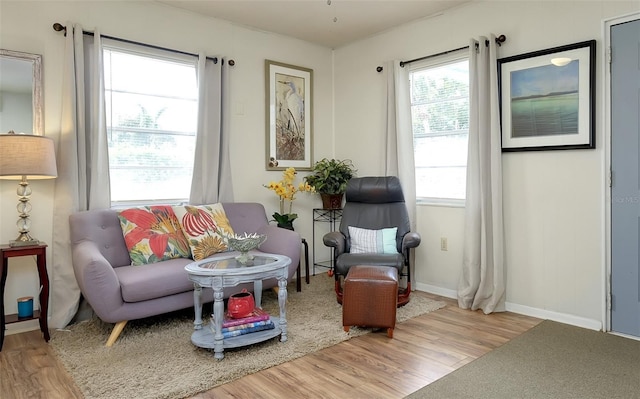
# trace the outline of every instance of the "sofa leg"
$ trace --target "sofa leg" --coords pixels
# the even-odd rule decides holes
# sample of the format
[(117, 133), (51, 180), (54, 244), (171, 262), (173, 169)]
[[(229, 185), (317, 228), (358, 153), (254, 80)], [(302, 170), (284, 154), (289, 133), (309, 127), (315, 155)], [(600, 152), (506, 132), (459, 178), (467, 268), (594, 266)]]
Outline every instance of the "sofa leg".
[(129, 320), (123, 320), (125, 321), (118, 322), (114, 327), (107, 341), (106, 345), (107, 347), (111, 347), (115, 342), (123, 330), (128, 321)]

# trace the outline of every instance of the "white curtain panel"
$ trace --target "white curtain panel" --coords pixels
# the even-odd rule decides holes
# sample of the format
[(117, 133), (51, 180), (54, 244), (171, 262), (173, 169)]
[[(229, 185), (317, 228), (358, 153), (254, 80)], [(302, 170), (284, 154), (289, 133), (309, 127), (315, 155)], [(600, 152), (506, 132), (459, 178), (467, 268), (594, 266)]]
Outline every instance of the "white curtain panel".
[(199, 96), (198, 103), (198, 119), (194, 167), (189, 203), (194, 204), (209, 204), (219, 202), (232, 202), (234, 198), (232, 184), (229, 152), (228, 103), (228, 64), (223, 58), (219, 57), (217, 63), (200, 53), (197, 67)]
[[(470, 41), (470, 120), (468, 150), (466, 199), (462, 273), (458, 288), (458, 303), (461, 308), (474, 310), (481, 309), (487, 314), (496, 311), (504, 311), (505, 297), (504, 236), (502, 194), (501, 137), (497, 77), (496, 38), (492, 35), (489, 39), (482, 37)], [(489, 46), (484, 44), (488, 40)]]
[(100, 34), (96, 31), (93, 37), (84, 35), (81, 25), (67, 23), (67, 32), (65, 42), (64, 65), (62, 81), (61, 122), (57, 144), (58, 177), (55, 181), (52, 254), (53, 264), (51, 271), (51, 300), (49, 325), (54, 328), (63, 328), (71, 321), (78, 309), (80, 294), (72, 266), (69, 226), (69, 215), (78, 211), (110, 207), (110, 192), (104, 92), (103, 59)]
[(390, 176), (396, 176), (400, 179), (411, 224), (411, 230), (416, 231), (416, 202), (415, 171), (410, 93), (408, 68), (400, 67), (400, 60), (387, 61), (383, 69), (387, 74), (387, 81), (386, 144), (385, 175)]
[[(408, 68), (400, 66), (400, 60), (393, 60), (385, 63), (384, 70), (387, 76), (386, 131), (386, 142), (385, 175), (398, 177), (401, 183), (412, 231), (416, 231), (416, 187), (412, 124), (411, 117), (411, 105)], [(411, 276), (415, 276), (415, 251), (410, 251), (410, 264), (413, 268), (409, 271)]]

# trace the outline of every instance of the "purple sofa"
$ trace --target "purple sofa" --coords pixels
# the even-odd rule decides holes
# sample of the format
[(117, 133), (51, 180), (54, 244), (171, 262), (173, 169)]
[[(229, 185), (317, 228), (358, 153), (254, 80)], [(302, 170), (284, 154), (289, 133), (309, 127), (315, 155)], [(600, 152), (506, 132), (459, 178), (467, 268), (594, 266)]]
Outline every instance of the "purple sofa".
[[(73, 269), (82, 294), (102, 321), (115, 324), (106, 346), (112, 346), (128, 321), (152, 316), (190, 307), (194, 305), (193, 284), (189, 279), (184, 267), (194, 260), (182, 258), (169, 260), (147, 265), (132, 266), (116, 211), (110, 209), (79, 212), (70, 216), (70, 225)], [(267, 234), (267, 240), (260, 246), (260, 251), (285, 255), (291, 258), (288, 277), (290, 281), (296, 271), (300, 260), (301, 238), (298, 233), (269, 224), (263, 205), (258, 203), (222, 203), (235, 234), (252, 233)], [(245, 288), (252, 291), (254, 285), (246, 284), (225, 289), (224, 298)], [(271, 279), (263, 281), (263, 289), (277, 288), (277, 280)], [(202, 296), (207, 303), (213, 300), (212, 290), (205, 289)]]

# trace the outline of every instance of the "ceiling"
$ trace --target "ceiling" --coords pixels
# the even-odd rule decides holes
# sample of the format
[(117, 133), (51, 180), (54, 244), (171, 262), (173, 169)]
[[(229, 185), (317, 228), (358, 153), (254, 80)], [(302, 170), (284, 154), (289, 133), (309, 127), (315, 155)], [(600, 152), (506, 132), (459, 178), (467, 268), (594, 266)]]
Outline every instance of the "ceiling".
[(243, 25), (248, 27), (289, 36), (331, 48), (336, 48), (411, 21), (436, 15), (445, 10), (474, 0), (256, 0), (155, 0), (167, 5)]

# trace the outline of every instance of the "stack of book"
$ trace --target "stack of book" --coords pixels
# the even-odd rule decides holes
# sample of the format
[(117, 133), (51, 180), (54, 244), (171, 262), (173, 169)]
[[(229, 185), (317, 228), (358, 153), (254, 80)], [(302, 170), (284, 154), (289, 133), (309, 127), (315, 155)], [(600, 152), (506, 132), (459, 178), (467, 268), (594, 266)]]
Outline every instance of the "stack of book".
[(233, 318), (227, 313), (225, 313), (222, 326), (222, 333), (224, 338), (228, 338), (255, 332), (276, 328), (268, 313), (260, 308), (255, 308), (250, 316), (239, 318)]

